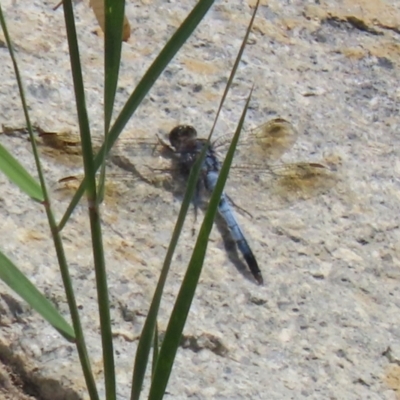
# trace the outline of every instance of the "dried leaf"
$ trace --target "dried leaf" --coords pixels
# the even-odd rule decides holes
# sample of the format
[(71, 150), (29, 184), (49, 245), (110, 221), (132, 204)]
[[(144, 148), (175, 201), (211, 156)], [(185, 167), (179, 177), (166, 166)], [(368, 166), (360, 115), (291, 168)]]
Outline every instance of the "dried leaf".
[[(90, 5), (93, 9), (95, 15), (100, 26), (104, 33), (105, 28), (104, 11), (104, 0), (90, 0)], [(122, 36), (123, 41), (127, 41), (129, 39), (130, 35), (130, 25), (128, 20), (125, 15), (124, 17), (123, 32), (123, 38)]]

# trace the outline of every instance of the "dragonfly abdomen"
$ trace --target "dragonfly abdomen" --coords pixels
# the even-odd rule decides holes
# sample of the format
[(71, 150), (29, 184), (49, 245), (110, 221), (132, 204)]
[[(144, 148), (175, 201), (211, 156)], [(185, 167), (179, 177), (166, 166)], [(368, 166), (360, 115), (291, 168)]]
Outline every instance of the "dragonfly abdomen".
[(245, 259), (248, 266), (254, 277), (259, 284), (263, 284), (263, 278), (256, 259), (237, 221), (232, 209), (232, 206), (227, 198), (225, 194), (222, 194), (218, 209), (219, 212), (226, 222), (233, 239)]
[[(219, 213), (225, 221), (232, 237), (243, 256), (251, 272), (256, 280), (260, 285), (263, 284), (263, 278), (255, 257), (241, 229), (233, 211), (230, 203), (225, 193), (223, 193), (218, 206), (218, 211)], [(218, 171), (209, 171), (206, 175), (205, 180), (206, 187), (210, 191), (214, 190), (218, 176)]]

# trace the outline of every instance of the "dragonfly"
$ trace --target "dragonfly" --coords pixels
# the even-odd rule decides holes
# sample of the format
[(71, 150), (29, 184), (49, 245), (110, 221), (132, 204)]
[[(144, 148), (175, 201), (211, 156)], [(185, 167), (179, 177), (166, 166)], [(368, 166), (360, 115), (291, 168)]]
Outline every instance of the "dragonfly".
[[(206, 140), (197, 138), (197, 132), (193, 126), (187, 125), (179, 125), (171, 130), (169, 134), (169, 141), (179, 158), (179, 164), (182, 174), (188, 176), (203, 148), (207, 144)], [(218, 206), (218, 212), (225, 221), (233, 239), (244, 258), (249, 268), (255, 279), (259, 284), (263, 284), (263, 279), (262, 274), (255, 257), (246, 239), (233, 211), (231, 203), (225, 192), (223, 192), (220, 198)], [(215, 187), (217, 182), (221, 166), (215, 150), (216, 145), (215, 143), (207, 148), (205, 158), (202, 164), (200, 177), (198, 181), (193, 201), (196, 208), (199, 201), (200, 192), (203, 187), (210, 195)]]
[[(289, 122), (281, 118), (276, 118), (262, 125), (245, 136), (237, 151), (236, 160), (240, 160), (239, 164), (235, 164), (232, 168), (236, 172), (240, 170), (246, 174), (258, 171), (260, 176), (266, 173), (271, 177), (271, 175), (282, 178), (281, 183), (291, 185), (293, 189), (297, 185), (297, 191), (301, 188), (311, 194), (312, 190), (326, 188), (333, 183), (331, 171), (324, 165), (317, 163), (300, 163), (274, 167), (265, 162), (278, 158), (290, 147), (294, 144), (297, 138), (297, 133)], [(197, 137), (197, 131), (192, 125), (178, 125), (169, 132), (169, 141), (171, 146), (178, 158), (178, 164), (182, 174), (188, 176), (193, 166), (207, 141)], [(227, 194), (223, 191), (218, 206), (218, 212), (225, 222), (233, 239), (246, 262), (248, 267), (258, 284), (262, 285), (264, 281), (258, 263), (238, 221), (233, 209), (233, 202)], [(220, 137), (207, 148), (193, 202), (196, 208), (199, 201), (201, 189), (204, 189), (210, 196), (216, 185), (221, 167), (221, 163), (218, 157), (218, 149), (228, 147), (232, 135), (225, 135)], [(252, 179), (247, 175), (246, 179)], [(257, 181), (261, 183), (258, 176)], [(259, 160), (257, 164), (254, 160)]]
[[(295, 144), (298, 138), (298, 132), (289, 121), (282, 118), (274, 118), (251, 130), (242, 134), (237, 147), (227, 184), (230, 192), (247, 193), (250, 199), (259, 195), (266, 198), (259, 206), (267, 209), (266, 203), (273, 203), (273, 198), (282, 203), (306, 199), (327, 191), (337, 184), (337, 176), (329, 167), (321, 163), (303, 162), (284, 164), (274, 164), (280, 157)], [(133, 172), (138, 177), (152, 184), (180, 178), (186, 179), (207, 141), (198, 137), (196, 129), (189, 125), (178, 125), (171, 130), (168, 136), (168, 141), (158, 137), (156, 141), (148, 138), (134, 138), (127, 140), (120, 140), (109, 159), (120, 168)], [(251, 273), (258, 284), (262, 285), (264, 281), (258, 262), (238, 221), (235, 209), (243, 210), (238, 207), (230, 193), (224, 191), (219, 201), (218, 212), (224, 221), (232, 238), (243, 257)], [(232, 138), (231, 133), (220, 136), (209, 145), (202, 165), (193, 200), (195, 215), (204, 195), (210, 196), (216, 184), (221, 166), (221, 156), (227, 149)], [(38, 130), (40, 142), (45, 149), (48, 155), (63, 153), (67, 157), (79, 155), (80, 148), (79, 141), (66, 134), (60, 134)], [(160, 161), (160, 155), (172, 159), (172, 164), (167, 167), (163, 164), (158, 167), (157, 161)], [(78, 178), (74, 176), (60, 180), (67, 185), (78, 182)], [(117, 179), (122, 176), (125, 180), (128, 173), (117, 173), (110, 177)], [(94, 140), (94, 145), (99, 147), (102, 140)], [(111, 189), (111, 196), (117, 192)]]

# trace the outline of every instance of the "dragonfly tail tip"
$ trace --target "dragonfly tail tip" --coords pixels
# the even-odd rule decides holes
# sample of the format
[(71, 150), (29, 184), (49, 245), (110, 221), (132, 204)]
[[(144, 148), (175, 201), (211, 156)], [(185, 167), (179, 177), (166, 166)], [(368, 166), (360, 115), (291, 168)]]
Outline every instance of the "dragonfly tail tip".
[(264, 281), (260, 271), (259, 273), (254, 276), (258, 284), (258, 285), (262, 286), (264, 285)]

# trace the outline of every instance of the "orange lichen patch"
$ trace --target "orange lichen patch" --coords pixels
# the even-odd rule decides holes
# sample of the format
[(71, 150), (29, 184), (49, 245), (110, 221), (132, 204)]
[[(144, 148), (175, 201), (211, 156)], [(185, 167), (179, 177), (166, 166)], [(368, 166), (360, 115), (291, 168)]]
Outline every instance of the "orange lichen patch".
[(340, 21), (347, 22), (362, 30), (379, 33), (382, 35), (376, 36), (366, 35), (362, 41), (360, 47), (354, 48), (339, 48), (338, 50), (348, 57), (354, 59), (360, 59), (367, 56), (385, 57), (398, 65), (400, 64), (400, 45), (395, 42), (389, 35), (385, 35), (385, 30), (400, 32), (400, 10), (394, 7), (382, 0), (371, 1), (367, 0), (345, 0), (339, 4), (333, 4), (328, 1), (324, 1), (319, 5), (309, 5), (305, 7), (304, 14), (308, 19), (322, 21), (329, 19), (334, 19)]
[(378, 40), (370, 40), (364, 43), (363, 47), (351, 48), (342, 48), (337, 50), (347, 57), (353, 59), (358, 60), (368, 56), (374, 56), (380, 58), (385, 58), (397, 65), (400, 65), (400, 45), (392, 41), (392, 40), (382, 37)]
[[(273, 22), (261, 17), (256, 17), (252, 29), (255, 34), (259, 33), (264, 36), (266, 36), (284, 44), (297, 44), (298, 40), (289, 36), (288, 32), (293, 29), (299, 27), (303, 27), (307, 28), (309, 21), (307, 21), (303, 18), (283, 18), (281, 19), (277, 18)], [(234, 12), (227, 6), (220, 5), (217, 7), (219, 12), (223, 14), (225, 19), (231, 21), (237, 26), (247, 27), (249, 23), (249, 17), (239, 12)], [(248, 4), (250, 8), (254, 8), (257, 0), (249, 0)], [(268, 5), (268, 7), (272, 8), (268, 1), (260, 1), (260, 5)]]
[(284, 25), (278, 25), (264, 19), (256, 19), (254, 23), (253, 30), (254, 32), (258, 32), (264, 35), (274, 39), (282, 43), (287, 44), (293, 43), (292, 41), (286, 33), (285, 31), (288, 30), (287, 26), (283, 28)]
[(41, 232), (36, 229), (35, 230), (31, 229), (27, 229), (23, 231), (23, 232), (20, 236), (21, 241), (22, 241), (25, 243), (32, 241), (39, 241), (47, 239), (47, 236), (45, 235)]
[(193, 59), (185, 58), (187, 59), (182, 60), (183, 63), (189, 71), (208, 75), (215, 74), (219, 72), (219, 70), (214, 63), (208, 63), (201, 61)]
[(210, 102), (217, 102), (220, 98), (221, 97), (219, 93), (215, 93), (209, 90), (205, 91), (203, 91), (199, 93), (199, 96), (204, 98), (205, 99)]
[(329, 18), (336, 18), (345, 21), (357, 21), (362, 24), (373, 29), (377, 27), (396, 30), (400, 29), (400, 11), (383, 0), (377, 0), (373, 1), (367, 0), (343, 0), (342, 2), (333, 4), (329, 1), (324, 0), (320, 5), (309, 5), (305, 7), (304, 14), (307, 17), (312, 19), (316, 18), (321, 20)]
[(118, 223), (119, 218), (118, 214), (115, 213), (114, 210), (111, 210), (111, 212), (108, 211), (108, 207), (106, 207), (106, 210), (103, 209), (102, 214), (102, 221), (110, 226), (113, 226)]
[(114, 255), (120, 259), (128, 260), (136, 265), (141, 265), (146, 266), (147, 264), (145, 259), (141, 256), (139, 251), (129, 243), (124, 240), (116, 239), (110, 244), (114, 251)]
[(368, 48), (371, 54), (377, 57), (386, 57), (392, 60), (394, 60), (398, 63), (400, 63), (400, 44), (389, 40), (381, 40), (380, 42), (370, 46)]
[(298, 27), (304, 26), (304, 18), (284, 18), (280, 20), (280, 24), (286, 28), (286, 30), (292, 30)]
[(386, 369), (384, 379), (383, 377), (384, 382), (388, 387), (396, 392), (396, 399), (400, 400), (400, 366), (396, 364), (389, 364), (387, 368)]
[(312, 4), (310, 5), (306, 5), (304, 12), (304, 16), (309, 19), (316, 20), (323, 20), (328, 18), (332, 16), (330, 12), (328, 12), (327, 7), (319, 5)]
[(114, 338), (119, 337), (126, 341), (127, 342), (132, 342), (139, 339), (140, 335), (135, 335), (130, 332), (126, 330), (120, 329), (113, 329), (112, 334)]
[(168, 24), (176, 28), (179, 28), (185, 18), (185, 15), (181, 12), (183, 11), (171, 9), (167, 15), (166, 16), (167, 20), (168, 18)]
[(367, 55), (367, 51), (365, 49), (358, 47), (351, 47), (353, 48), (347, 47), (349, 48), (344, 48), (340, 49), (341, 53), (345, 55), (347, 57), (351, 59), (359, 60), (363, 58)]
[(329, 153), (325, 155), (324, 156), (324, 163), (331, 168), (337, 170), (335, 169), (339, 169), (342, 165), (343, 161), (342, 157), (338, 154), (334, 153)]
[[(257, 1), (258, 0), (248, 0), (247, 2), (250, 8), (255, 8)], [(259, 5), (260, 6), (268, 6), (269, 4), (269, 0), (260, 0)]]

